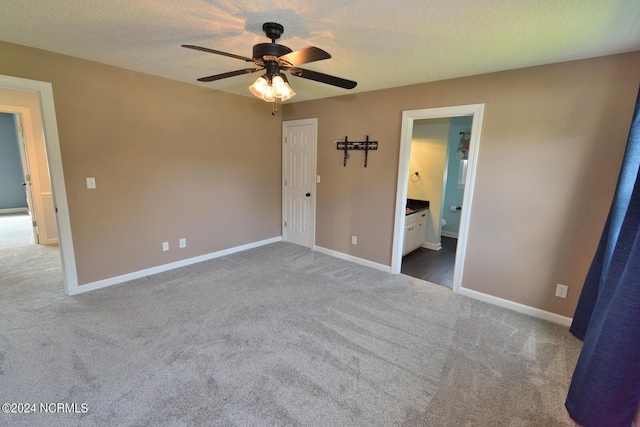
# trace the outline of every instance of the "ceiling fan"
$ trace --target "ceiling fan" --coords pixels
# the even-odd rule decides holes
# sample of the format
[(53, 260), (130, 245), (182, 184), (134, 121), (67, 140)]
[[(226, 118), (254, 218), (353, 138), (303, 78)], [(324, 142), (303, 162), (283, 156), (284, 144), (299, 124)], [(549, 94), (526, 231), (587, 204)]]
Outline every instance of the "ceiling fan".
[(357, 82), (306, 69), (299, 68), (299, 65), (331, 58), (330, 54), (323, 50), (312, 46), (293, 51), (288, 47), (276, 43), (284, 31), (284, 27), (280, 24), (272, 22), (263, 23), (263, 30), (267, 37), (271, 39), (271, 43), (260, 43), (253, 46), (253, 53), (251, 58), (211, 49), (193, 45), (182, 45), (182, 47), (225, 56), (253, 63), (256, 67), (227, 72), (197, 79), (202, 82), (209, 82), (236, 76), (265, 70), (265, 74), (259, 78), (249, 89), (256, 96), (268, 102), (272, 102), (276, 105), (277, 100), (284, 101), (296, 95), (289, 85), (283, 71), (295, 76), (347, 89), (351, 89), (356, 86)]

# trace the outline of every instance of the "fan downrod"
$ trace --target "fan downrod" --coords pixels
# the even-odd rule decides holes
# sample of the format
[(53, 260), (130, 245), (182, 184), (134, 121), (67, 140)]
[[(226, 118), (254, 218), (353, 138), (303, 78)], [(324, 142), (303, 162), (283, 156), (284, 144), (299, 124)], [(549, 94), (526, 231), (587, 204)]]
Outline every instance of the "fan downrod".
[(275, 40), (279, 39), (284, 31), (284, 27), (280, 24), (273, 22), (268, 22), (263, 24), (263, 30), (268, 38), (272, 39), (272, 43), (275, 43)]

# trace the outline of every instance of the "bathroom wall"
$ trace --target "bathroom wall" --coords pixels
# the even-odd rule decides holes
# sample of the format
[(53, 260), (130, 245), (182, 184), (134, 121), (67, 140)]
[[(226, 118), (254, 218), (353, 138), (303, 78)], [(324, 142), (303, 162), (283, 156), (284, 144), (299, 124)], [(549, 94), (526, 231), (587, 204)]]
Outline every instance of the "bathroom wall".
[(460, 132), (466, 132), (470, 131), (472, 122), (472, 116), (467, 117), (455, 117), (451, 118), (448, 143), (448, 164), (443, 209), (443, 219), (447, 222), (442, 228), (442, 235), (453, 237), (457, 237), (460, 224), (461, 210), (451, 211), (449, 207), (454, 206), (461, 207), (463, 202), (464, 188), (460, 188), (458, 184), (458, 177), (461, 165), (461, 161), (455, 157), (461, 138)]
[[(450, 118), (440, 119), (416, 120), (414, 124), (410, 156), (410, 174), (407, 194), (410, 199), (426, 200), (430, 201), (430, 206), (426, 229), (426, 241), (425, 246), (431, 249), (440, 249), (440, 221), (443, 203), (444, 176), (446, 168), (447, 148), (449, 136)], [(415, 172), (419, 172), (419, 179), (415, 177)]]

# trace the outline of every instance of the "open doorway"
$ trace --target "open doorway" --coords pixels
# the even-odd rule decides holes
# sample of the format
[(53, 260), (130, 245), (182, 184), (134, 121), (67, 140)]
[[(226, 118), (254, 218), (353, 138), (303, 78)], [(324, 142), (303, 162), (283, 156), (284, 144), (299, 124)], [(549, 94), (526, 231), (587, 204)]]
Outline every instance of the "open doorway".
[[(391, 271), (397, 275), (402, 270), (403, 254), (407, 252), (406, 235), (406, 227), (411, 228), (412, 222), (407, 222), (407, 214), (411, 213), (414, 201), (422, 202), (428, 200), (429, 195), (417, 200), (409, 197), (409, 183), (413, 176), (420, 177), (420, 172), (411, 169), (411, 147), (416, 124), (423, 124), (427, 127), (441, 127), (440, 132), (450, 133), (451, 118), (470, 118), (470, 126), (464, 173), (460, 184), (462, 188), (462, 203), (446, 205), (443, 182), (450, 181), (457, 183), (457, 177), (446, 177), (447, 167), (444, 159), (439, 166), (427, 166), (430, 175), (440, 181), (432, 185), (441, 189), (436, 193), (436, 200), (429, 200), (429, 209), (425, 210), (425, 218), (415, 224), (423, 224), (426, 230), (418, 232), (425, 234), (425, 246), (442, 257), (442, 221), (444, 209), (454, 206), (459, 217), (459, 225), (455, 242), (448, 241), (447, 249), (451, 252), (452, 242), (454, 255), (451, 288), (458, 293), (462, 282), (462, 275), (466, 250), (466, 241), (472, 204), (473, 190), (484, 104), (472, 105), (405, 111), (403, 115), (396, 203), (396, 218), (394, 226), (394, 238)], [(440, 154), (443, 159), (448, 158), (446, 145), (440, 148)], [(451, 240), (454, 233), (449, 234), (443, 237)], [(417, 204), (419, 208), (424, 210), (424, 205)]]
[[(0, 104), (0, 215), (17, 215), (21, 213), (28, 216), (34, 244), (58, 246), (58, 239), (48, 163), (45, 148), (41, 117), (37, 96), (32, 93), (17, 93), (13, 102), (22, 102), (24, 106)], [(1, 90), (0, 99), (6, 99), (7, 90)]]
[[(405, 220), (405, 242), (403, 246), (401, 273), (447, 287), (452, 288), (456, 253), (468, 158), (468, 153), (472, 116), (414, 120), (410, 155), (407, 197), (407, 212)], [(415, 230), (416, 236), (408, 239), (406, 230)], [(422, 201), (423, 207), (418, 206)]]
[[(50, 217), (51, 224), (47, 224), (50, 230), (55, 230), (56, 236), (59, 246), (55, 251), (61, 262), (64, 287), (66, 294), (79, 293), (67, 200), (58, 135), (52, 87), (51, 83), (0, 75), (0, 105), (6, 106), (5, 110), (10, 112), (14, 109), (23, 114), (25, 109), (30, 112), (31, 118), (40, 120), (42, 137), (40, 148), (42, 152), (41, 159), (48, 167), (48, 172), (50, 179), (50, 190), (40, 195), (51, 200), (50, 208), (52, 211)], [(37, 106), (30, 105), (23, 97), (23, 95), (34, 97)], [(52, 248), (43, 246), (36, 245), (42, 248)], [(19, 264), (24, 266), (25, 262)]]
[(34, 206), (28, 161), (26, 161), (26, 147), (21, 146), (22, 115), (12, 112), (6, 112), (6, 107), (0, 105), (0, 250), (17, 248), (33, 244), (38, 244), (37, 222), (35, 218)]

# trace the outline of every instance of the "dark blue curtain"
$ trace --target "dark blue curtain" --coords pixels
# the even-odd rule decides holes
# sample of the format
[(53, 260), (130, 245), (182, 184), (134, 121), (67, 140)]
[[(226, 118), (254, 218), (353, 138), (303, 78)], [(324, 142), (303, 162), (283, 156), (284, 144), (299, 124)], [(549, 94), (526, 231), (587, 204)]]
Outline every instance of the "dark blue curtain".
[(574, 373), (566, 402), (566, 406), (573, 420), (585, 427), (629, 427), (634, 419), (640, 398), (640, 176), (640, 96), (639, 92), (623, 163), (612, 206), (595, 256), (585, 282), (570, 330), (584, 342)]

